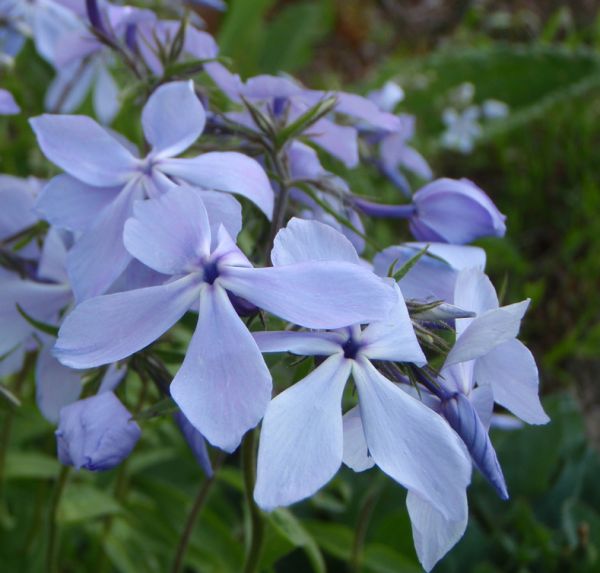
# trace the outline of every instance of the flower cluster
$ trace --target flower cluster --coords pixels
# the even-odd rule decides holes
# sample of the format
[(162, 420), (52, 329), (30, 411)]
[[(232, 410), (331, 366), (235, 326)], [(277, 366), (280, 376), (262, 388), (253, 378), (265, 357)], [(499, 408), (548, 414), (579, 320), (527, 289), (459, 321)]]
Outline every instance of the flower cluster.
[[(531, 352), (516, 338), (529, 301), (502, 306), (485, 272), (485, 251), (467, 244), (481, 237), (503, 237), (506, 220), (483, 190), (469, 180), (435, 179), (425, 159), (409, 143), (414, 131), (414, 118), (394, 112), (403, 92), (392, 83), (367, 96), (310, 89), (288, 77), (260, 76), (242, 80), (219, 61), (217, 43), (191, 19), (163, 20), (150, 11), (98, 1), (38, 0), (31, 2), (1, 2), (3, 50), (12, 57), (30, 35), (40, 55), (58, 70), (45, 100), (49, 112), (29, 119), (42, 153), (60, 172), (49, 180), (0, 176), (0, 375), (19, 371), (28, 352), (36, 356), (37, 403), (44, 417), (56, 424), (59, 461), (95, 472), (116, 466), (132, 452), (142, 430), (119, 398), (119, 384), (133, 371), (144, 371), (177, 406), (175, 420), (207, 474), (212, 472), (207, 445), (232, 453), (246, 434), (262, 422), (254, 497), (264, 511), (309, 498), (331, 480), (343, 463), (359, 473), (375, 465), (408, 491), (407, 501), (417, 554), (428, 570), (462, 537), (468, 517), (466, 492), (474, 465), (504, 499), (509, 492), (488, 434), (489, 427), (516, 424), (516, 418), (495, 411), (495, 404), (531, 425), (548, 422), (538, 397), (538, 373)], [(364, 166), (389, 180), (398, 191), (398, 204), (383, 204), (355, 193), (341, 177), (322, 165)], [(369, 218), (407, 219), (414, 241), (382, 248), (371, 239)], [(309, 356), (307, 375), (293, 385), (274, 378), (262, 354)], [(127, 98), (140, 108), (138, 145), (108, 127)], [(169, 374), (161, 359), (175, 335), (185, 341), (171, 379), (152, 376), (153, 368)], [(8, 92), (0, 91), (0, 113), (19, 113), (19, 108)], [(96, 118), (74, 115), (91, 89)], [(117, 71), (128, 78), (127, 85), (119, 85)], [(414, 180), (424, 185), (413, 193)], [(293, 360), (281, 359), (291, 371)]]

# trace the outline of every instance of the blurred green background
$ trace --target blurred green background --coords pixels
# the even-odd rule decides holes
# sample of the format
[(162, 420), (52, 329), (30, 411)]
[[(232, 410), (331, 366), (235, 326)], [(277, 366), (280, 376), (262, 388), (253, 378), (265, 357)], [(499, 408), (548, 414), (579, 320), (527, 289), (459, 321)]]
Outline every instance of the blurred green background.
[[(600, 457), (600, 111), (600, 18), (596, 1), (495, 1), (232, 0), (226, 14), (204, 13), (223, 50), (243, 75), (284, 71), (298, 76), (312, 87), (341, 88), (365, 93), (391, 79), (402, 85), (407, 95), (397, 110), (417, 116), (416, 147), (425, 154), (437, 176), (468, 177), (485, 189), (508, 218), (507, 239), (481, 242), (488, 252), (488, 270), (496, 286), (506, 285), (505, 301), (533, 298), (521, 335), (538, 359), (545, 405), (553, 421), (549, 426), (492, 433), (512, 499), (501, 503), (478, 475), (470, 491), (471, 520), (465, 537), (434, 571), (489, 573), (591, 573), (600, 571)], [(78, 474), (71, 479), (59, 508), (62, 571), (164, 572), (170, 561), (190, 505), (203, 476), (169, 420), (145, 422), (143, 440), (125, 467), (102, 475)], [(419, 572), (402, 490), (375, 470), (357, 476), (345, 468), (316, 498), (270, 516), (263, 570), (280, 572), (345, 571), (358, 533), (365, 536), (362, 570), (372, 573)], [(9, 443), (0, 519), (0, 572), (42, 571), (48, 504), (59, 467), (53, 456), (52, 428), (28, 405), (2, 421), (2, 438)], [(243, 558), (244, 521), (239, 514), (243, 488), (237, 456), (227, 459), (193, 534), (188, 562), (191, 572), (239, 572)], [(472, 105), (492, 99), (507, 103), (510, 114), (504, 119), (482, 123), (482, 132), (470, 153), (455, 152), (441, 146), (442, 114), (465, 83), (472, 85)], [(20, 56), (12, 86), (23, 101), (39, 101), (49, 71), (28, 52)], [(17, 129), (0, 140), (0, 170), (27, 175), (32, 135)], [(374, 172), (344, 173), (356, 191), (392, 200), (398, 193)], [(403, 235), (394, 223), (378, 223), (373, 229), (385, 244)], [(139, 381), (133, 379), (127, 389), (134, 395)]]

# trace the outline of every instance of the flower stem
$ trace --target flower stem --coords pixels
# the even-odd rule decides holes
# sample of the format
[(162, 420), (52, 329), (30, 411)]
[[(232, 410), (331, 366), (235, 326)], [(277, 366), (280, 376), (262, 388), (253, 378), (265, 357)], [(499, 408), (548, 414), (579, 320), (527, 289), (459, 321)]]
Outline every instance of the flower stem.
[(358, 517), (357, 522), (350, 560), (350, 571), (353, 573), (360, 573), (362, 570), (362, 562), (365, 538), (372, 515), (383, 488), (384, 483), (382, 475), (378, 475), (367, 492), (361, 506)]
[(250, 538), (247, 551), (243, 573), (256, 573), (259, 567), (260, 559), (264, 542), (265, 524), (260, 510), (254, 501), (253, 495), (253, 491), (256, 479), (256, 430), (252, 430), (246, 436), (242, 445), (242, 462), (246, 501), (250, 515)]
[(195, 501), (189, 514), (183, 531), (181, 535), (171, 569), (171, 573), (178, 573), (182, 570), (190, 539), (201, 511), (207, 501), (208, 495), (212, 487), (216, 480), (217, 472), (224, 460), (224, 454), (216, 460), (214, 467), (213, 474), (205, 479), (198, 491)]
[(69, 466), (63, 466), (58, 477), (51, 500), (50, 505), (48, 527), (48, 539), (46, 559), (46, 569), (48, 573), (58, 573), (58, 558), (59, 552), (58, 541), (58, 529), (56, 521), (58, 507), (67, 482), (70, 470)]

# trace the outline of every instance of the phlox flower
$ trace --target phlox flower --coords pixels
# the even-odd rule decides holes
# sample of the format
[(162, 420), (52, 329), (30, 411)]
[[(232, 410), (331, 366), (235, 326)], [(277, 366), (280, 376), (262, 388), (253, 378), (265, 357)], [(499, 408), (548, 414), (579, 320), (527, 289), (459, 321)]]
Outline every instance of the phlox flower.
[[(383, 321), (372, 321), (363, 329), (359, 326), (324, 332), (260, 332), (253, 335), (262, 352), (289, 352), (300, 355), (321, 357), (324, 361), (305, 378), (275, 397), (269, 405), (263, 422), (258, 457), (257, 481), (254, 496), (260, 506), (267, 509), (296, 502), (313, 494), (333, 477), (345, 457), (352, 458), (350, 450), (345, 451), (341, 397), (351, 375), (358, 391), (359, 405), (346, 414), (346, 418), (359, 417), (362, 421), (370, 459), (400, 484), (417, 492), (448, 518), (462, 517), (464, 492), (470, 480), (470, 466), (458, 438), (444, 420), (417, 399), (402, 390), (378, 371), (373, 361), (411, 362), (422, 366), (426, 360), (417, 340), (402, 296), (397, 288), (395, 304)], [(306, 239), (309, 235), (321, 247), (320, 258), (334, 264), (340, 260), (358, 262), (358, 256), (351, 244), (328, 227), (315, 222), (295, 220), (280, 234), (273, 253), (274, 260), (284, 259), (288, 264), (302, 262), (310, 251)]]
[(234, 451), (245, 432), (260, 422), (271, 396), (271, 376), (253, 337), (237, 314), (228, 295), (233, 294), (290, 322), (310, 328), (336, 328), (385, 316), (394, 299), (393, 290), (371, 272), (354, 263), (319, 261), (319, 246), (314, 244), (314, 260), (255, 269), (233, 240), (241, 226), (241, 217), (232, 233), (222, 223), (222, 214), (204, 205), (201, 194), (190, 188), (175, 188), (155, 199), (136, 203), (133, 217), (125, 224), (124, 242), (130, 254), (158, 272), (173, 276), (173, 280), (160, 285), (92, 298), (80, 305), (64, 320), (54, 352), (62, 363), (73, 368), (88, 368), (120, 360), (149, 345), (172, 326), (191, 308), (199, 309), (198, 323), (184, 360), (171, 385), (171, 394), (187, 418), (212, 444), (227, 451)]
[(68, 173), (51, 180), (40, 197), (38, 208), (50, 222), (60, 227), (83, 231), (68, 256), (68, 272), (77, 300), (82, 300), (105, 292), (133, 259), (122, 242), (123, 228), (136, 200), (159, 196), (179, 182), (185, 182), (202, 188), (240, 194), (250, 199), (269, 217), (273, 207), (273, 192), (263, 168), (253, 159), (236, 152), (209, 152), (193, 158), (175, 158), (191, 146), (203, 131), (205, 120), (204, 108), (196, 96), (192, 82), (173, 82), (159, 87), (145, 105), (142, 115), (142, 125), (151, 150), (146, 157), (140, 159), (130, 147), (86, 116), (44, 115), (30, 120), (41, 148), (47, 157)]

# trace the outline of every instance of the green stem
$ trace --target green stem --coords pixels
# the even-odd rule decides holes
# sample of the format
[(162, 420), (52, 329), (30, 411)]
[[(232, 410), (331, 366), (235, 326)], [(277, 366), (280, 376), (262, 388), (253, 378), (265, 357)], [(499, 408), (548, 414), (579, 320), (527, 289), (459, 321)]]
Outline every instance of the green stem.
[(248, 546), (243, 573), (255, 573), (258, 571), (265, 535), (265, 525), (263, 517), (260, 510), (254, 501), (253, 495), (253, 491), (256, 480), (256, 429), (248, 433), (245, 438), (242, 445), (242, 462), (246, 501), (250, 514), (250, 540)]
[(50, 505), (48, 528), (48, 539), (46, 561), (46, 570), (50, 573), (58, 573), (58, 557), (59, 553), (58, 540), (58, 529), (56, 521), (58, 507), (67, 482), (70, 470), (69, 466), (63, 466), (58, 477), (51, 500)]
[(381, 493), (384, 483), (381, 474), (375, 480), (365, 496), (360, 509), (357, 522), (350, 561), (350, 571), (354, 573), (360, 573), (362, 570), (362, 563), (364, 544), (368, 528), (373, 512)]
[(198, 518), (202, 509), (206, 503), (210, 491), (216, 480), (217, 472), (224, 460), (225, 455), (221, 455), (215, 463), (212, 476), (205, 479), (198, 491), (195, 501), (189, 514), (183, 531), (179, 541), (171, 569), (171, 573), (179, 573), (182, 569), (190, 540)]
[[(0, 431), (0, 503), (3, 503), (4, 497), (4, 479), (6, 456), (10, 439), (15, 410), (11, 409), (6, 415)], [(29, 372), (32, 367), (34, 362), (35, 354), (27, 354), (22, 368), (16, 376), (13, 393), (15, 397), (19, 398), (23, 386), (27, 379)]]

